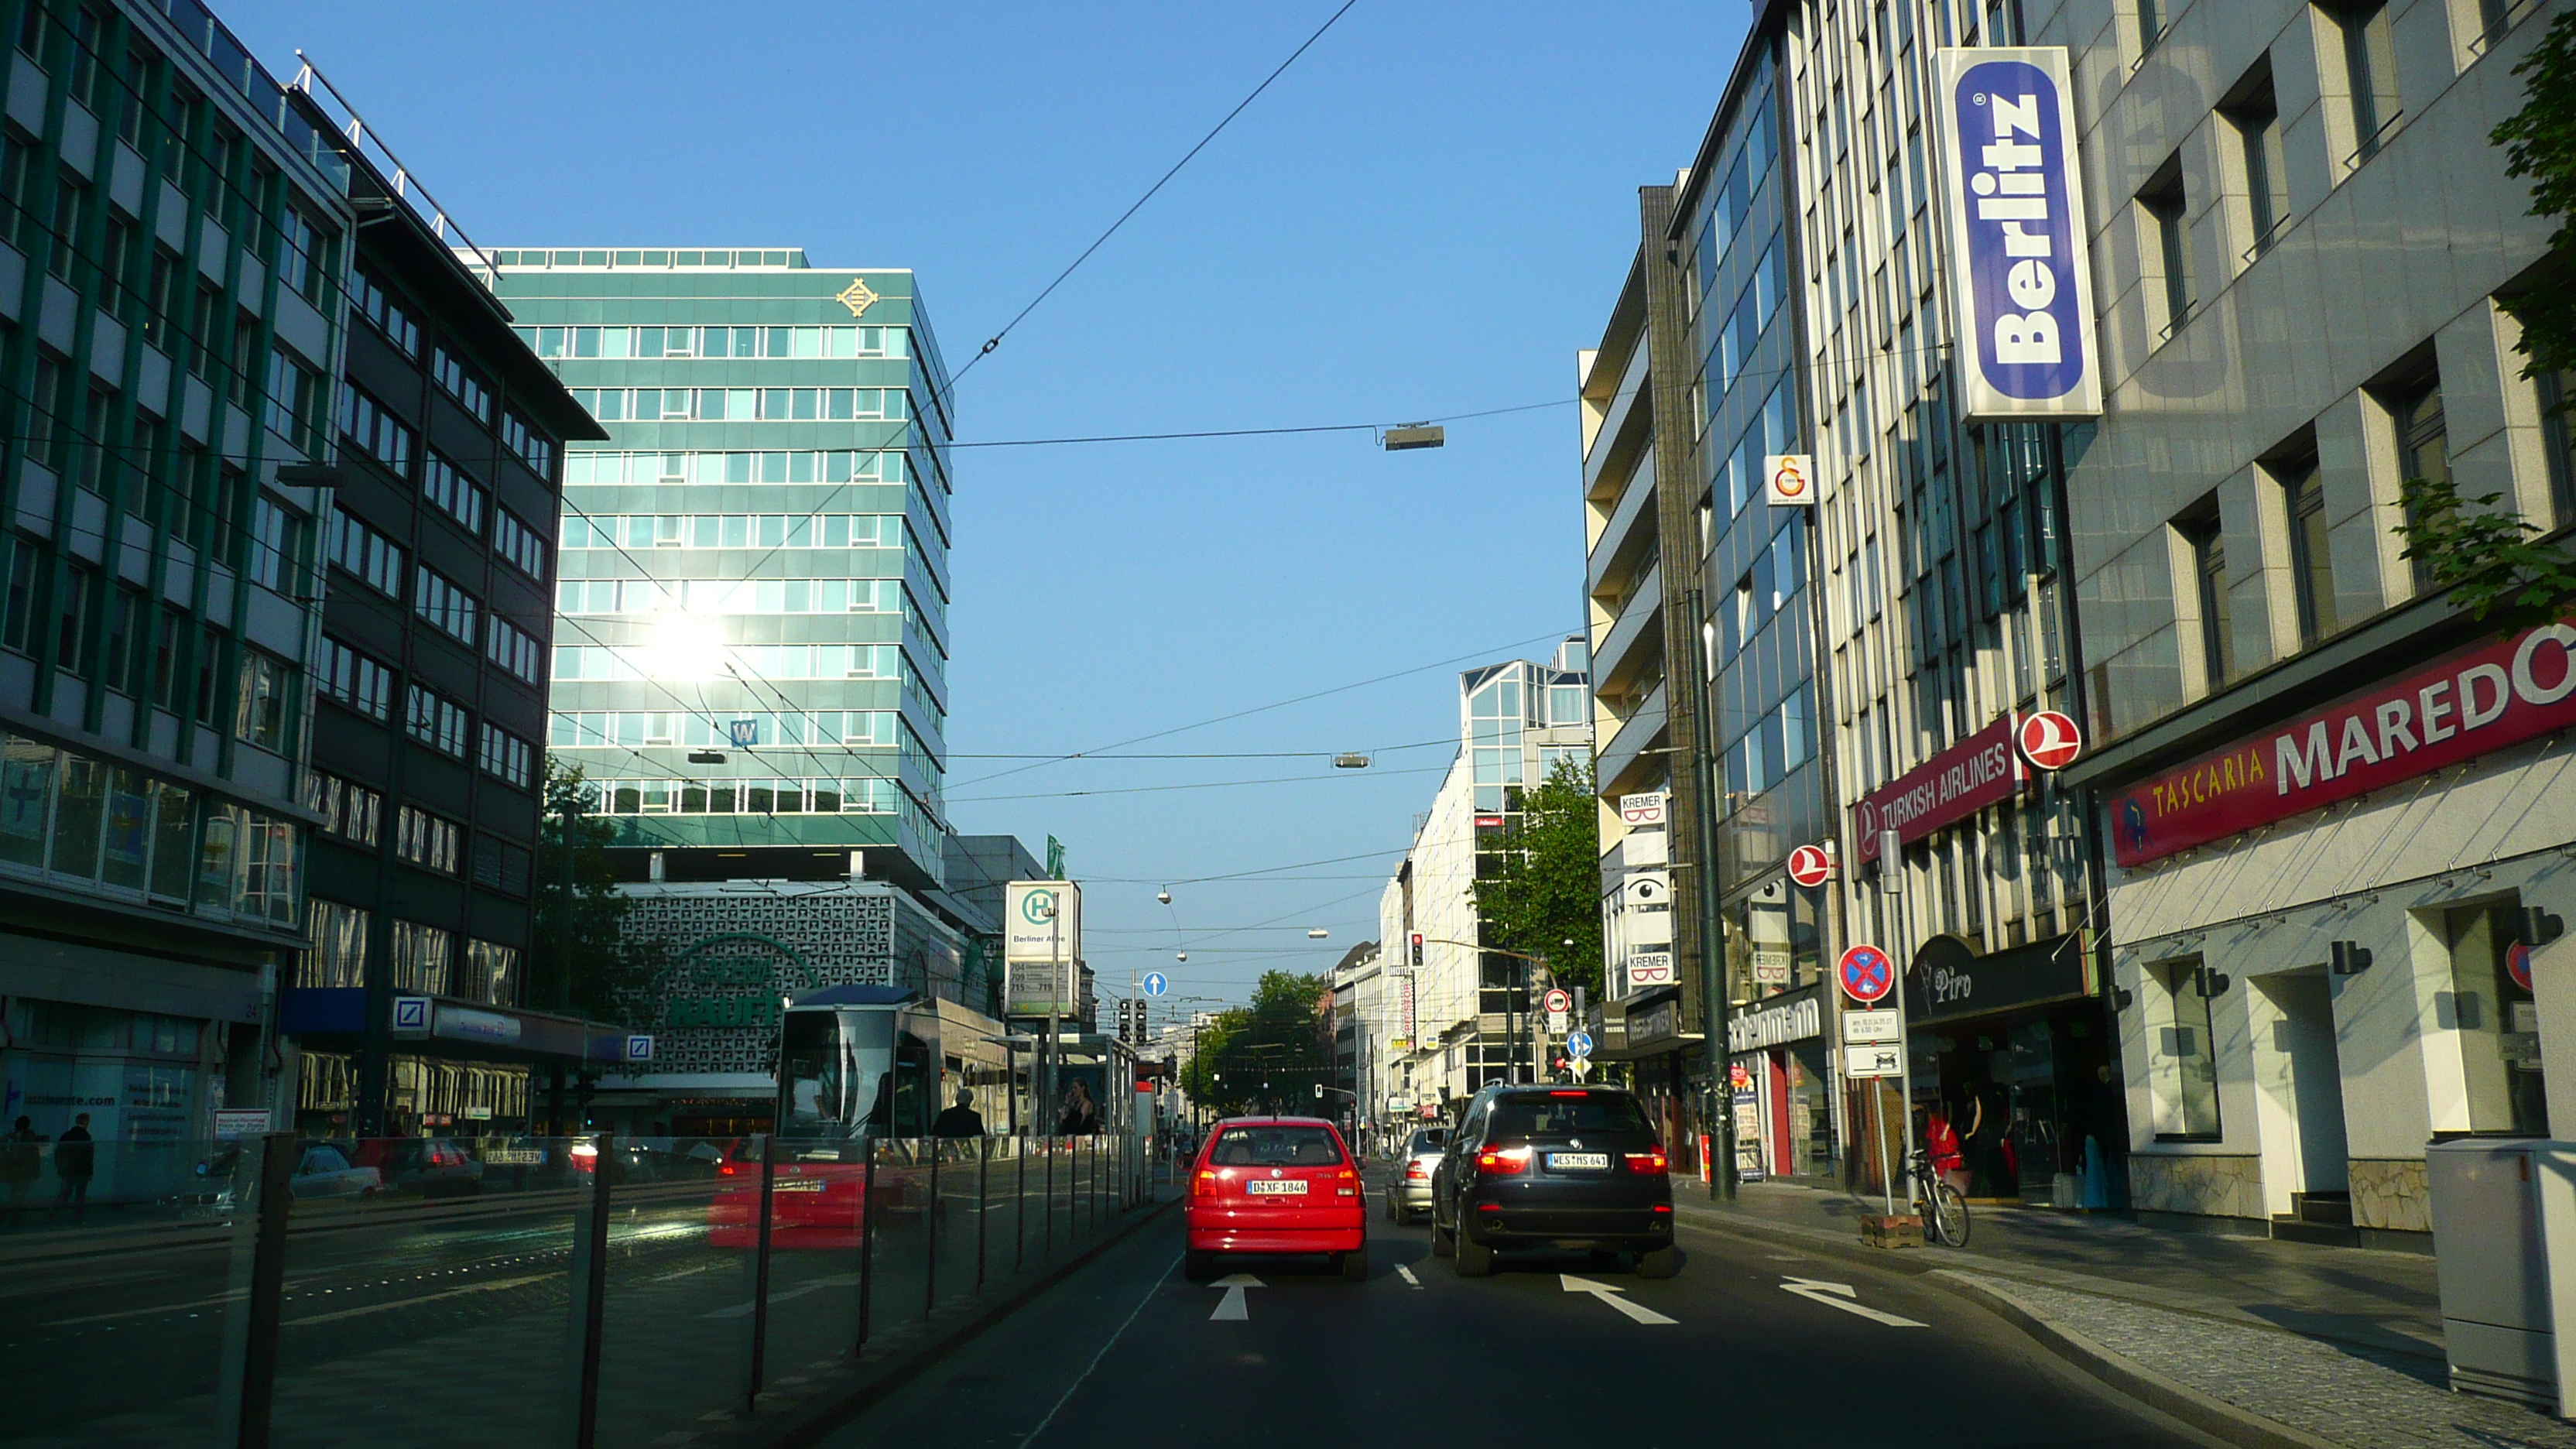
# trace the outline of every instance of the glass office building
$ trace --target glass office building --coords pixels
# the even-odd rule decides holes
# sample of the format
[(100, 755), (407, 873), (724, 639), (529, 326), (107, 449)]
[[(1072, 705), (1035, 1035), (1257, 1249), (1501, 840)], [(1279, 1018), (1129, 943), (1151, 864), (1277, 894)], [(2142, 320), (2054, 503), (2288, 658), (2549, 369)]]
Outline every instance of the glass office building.
[(492, 281), (530, 342), (609, 431), (609, 441), (577, 447), (567, 460), (548, 749), (597, 784), (596, 807), (619, 822), (619, 843), (665, 880), (856, 876), (850, 852), (867, 851), (864, 875), (920, 890), (939, 880), (950, 495), (946, 375), (909, 271), (813, 269), (801, 250), (499, 250)]

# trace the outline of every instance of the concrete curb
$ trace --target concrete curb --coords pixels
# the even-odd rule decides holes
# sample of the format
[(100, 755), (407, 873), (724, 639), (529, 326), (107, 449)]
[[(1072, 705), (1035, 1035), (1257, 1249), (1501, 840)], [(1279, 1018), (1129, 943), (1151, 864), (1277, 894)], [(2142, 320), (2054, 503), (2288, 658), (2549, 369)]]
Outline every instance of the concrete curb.
[(2251, 1411), (2207, 1395), (2143, 1366), (2047, 1316), (2044, 1312), (2003, 1290), (1978, 1282), (1959, 1270), (1934, 1266), (1914, 1250), (1874, 1249), (1822, 1230), (1775, 1223), (1705, 1209), (1681, 1214), (1682, 1223), (1709, 1231), (1776, 1244), (1794, 1245), (1860, 1265), (1929, 1280), (2011, 1323), (2055, 1354), (2115, 1390), (2196, 1429), (2244, 1449), (2348, 1449), (2343, 1445), (2313, 1436)]
[(998, 1297), (979, 1302), (947, 1321), (934, 1320), (879, 1360), (858, 1360), (836, 1377), (846, 1381), (821, 1385), (814, 1394), (754, 1419), (713, 1427), (697, 1442), (729, 1449), (804, 1449), (843, 1425), (849, 1418), (908, 1383), (917, 1372), (966, 1343), (1180, 1204), (1178, 1197), (1143, 1205), (1128, 1222), (1047, 1272)]
[(1933, 1269), (1923, 1276), (1943, 1280), (1943, 1285), (2021, 1328), (2065, 1360), (2113, 1388), (2195, 1428), (2246, 1449), (2346, 1449), (2342, 1445), (2299, 1431), (2269, 1418), (2202, 1393), (2143, 1366), (2045, 1315), (2042, 1311), (2002, 1289), (1976, 1281), (1955, 1269)]

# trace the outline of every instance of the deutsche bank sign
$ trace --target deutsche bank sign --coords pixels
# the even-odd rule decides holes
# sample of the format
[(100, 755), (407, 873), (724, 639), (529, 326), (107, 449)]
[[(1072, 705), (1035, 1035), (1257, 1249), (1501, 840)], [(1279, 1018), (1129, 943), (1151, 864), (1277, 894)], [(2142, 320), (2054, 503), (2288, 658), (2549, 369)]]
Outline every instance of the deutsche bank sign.
[(1940, 123), (1950, 148), (1944, 165), (1955, 287), (1971, 345), (1963, 349), (1963, 414), (1969, 418), (2097, 416), (2102, 405), (2083, 208), (2065, 48), (1945, 49), (1938, 53)]

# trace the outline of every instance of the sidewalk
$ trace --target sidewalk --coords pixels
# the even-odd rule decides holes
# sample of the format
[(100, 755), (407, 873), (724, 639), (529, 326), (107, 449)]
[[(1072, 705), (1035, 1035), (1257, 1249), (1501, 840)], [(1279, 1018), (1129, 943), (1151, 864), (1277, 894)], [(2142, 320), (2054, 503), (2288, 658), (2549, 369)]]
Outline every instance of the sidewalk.
[(2031, 1209), (1974, 1207), (1970, 1249), (1876, 1250), (1859, 1245), (1856, 1216), (1879, 1210), (1879, 1202), (1834, 1191), (1767, 1183), (1744, 1185), (1733, 1207), (1712, 1205), (1695, 1183), (1676, 1191), (1677, 1208), (1684, 1223), (1796, 1242), (1901, 1272), (1934, 1273), (2036, 1331), (2052, 1348), (2096, 1373), (2235, 1443), (2357, 1448), (2482, 1445), (2500, 1449), (2576, 1449), (2576, 1426), (2515, 1406), (2449, 1392), (2434, 1261), (2426, 1256), (2143, 1227), (2123, 1219)]

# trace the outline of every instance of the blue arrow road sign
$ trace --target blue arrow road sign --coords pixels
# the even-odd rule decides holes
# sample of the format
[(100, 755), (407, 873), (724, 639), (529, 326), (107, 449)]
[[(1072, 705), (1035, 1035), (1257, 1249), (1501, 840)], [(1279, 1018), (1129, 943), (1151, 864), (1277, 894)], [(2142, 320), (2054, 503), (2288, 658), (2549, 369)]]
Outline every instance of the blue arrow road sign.
[(1158, 997), (1166, 993), (1169, 983), (1165, 974), (1158, 971), (1145, 974), (1142, 983), (1142, 989), (1148, 997)]
[(1594, 1049), (1593, 1039), (1587, 1031), (1576, 1030), (1569, 1035), (1566, 1041), (1566, 1048), (1569, 1054), (1578, 1058), (1588, 1057)]

